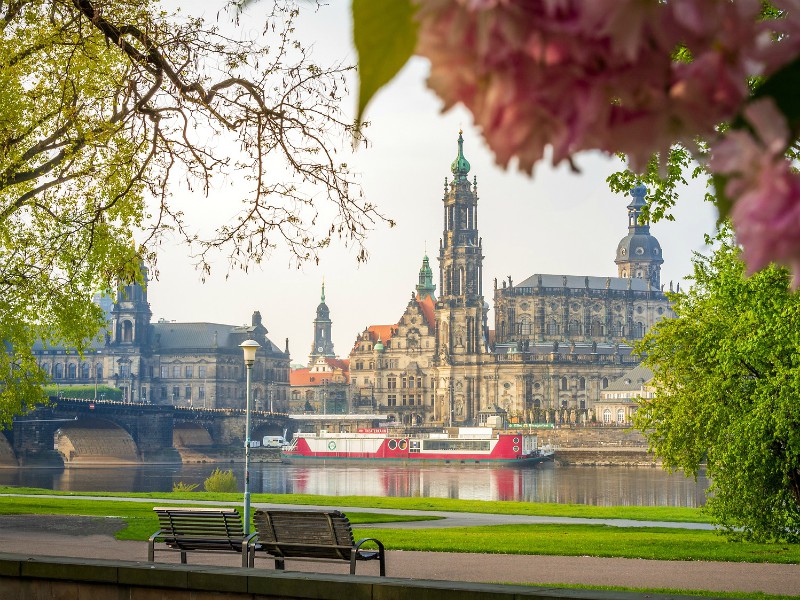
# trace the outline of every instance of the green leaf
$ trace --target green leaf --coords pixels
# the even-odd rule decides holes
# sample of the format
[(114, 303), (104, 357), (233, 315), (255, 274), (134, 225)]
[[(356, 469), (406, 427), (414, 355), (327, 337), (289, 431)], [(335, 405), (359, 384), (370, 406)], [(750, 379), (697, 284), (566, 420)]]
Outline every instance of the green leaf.
[(378, 90), (394, 78), (412, 55), (417, 42), (417, 24), (414, 19), (415, 8), (410, 0), (353, 0), (352, 6), (354, 43), (359, 56), (359, 95), (357, 121), (361, 122), (366, 106)]

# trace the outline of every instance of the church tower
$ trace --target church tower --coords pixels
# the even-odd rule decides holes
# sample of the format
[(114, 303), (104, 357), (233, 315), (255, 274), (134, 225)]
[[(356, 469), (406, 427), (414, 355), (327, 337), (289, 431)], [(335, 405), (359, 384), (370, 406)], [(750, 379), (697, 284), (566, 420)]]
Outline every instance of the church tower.
[(429, 259), (426, 253), (423, 259), (422, 265), (419, 271), (419, 276), (418, 285), (416, 286), (417, 296), (418, 300), (423, 300), (429, 296), (434, 300), (436, 287), (433, 283), (433, 275), (429, 263)]
[(458, 141), (458, 154), (451, 166), (453, 178), (449, 185), (446, 178), (443, 201), (444, 215), (444, 226), (443, 237), (440, 243), (440, 297), (437, 303), (438, 347), (441, 355), (469, 355), (481, 353), (485, 318), (484, 300), (482, 294), (482, 242), (478, 236), (477, 221), (477, 181), (470, 183), (468, 176), (470, 165), (463, 154), (463, 137), (460, 131)]
[(327, 357), (334, 358), (335, 356), (331, 334), (332, 321), (330, 319), (330, 312), (325, 302), (325, 287), (323, 282), (322, 286), (321, 301), (316, 310), (316, 317), (314, 321), (314, 340), (309, 358), (309, 364), (312, 365), (318, 357)]
[(628, 234), (618, 243), (615, 262), (618, 267), (618, 276), (622, 278), (641, 279), (649, 282), (652, 290), (660, 290), (660, 270), (663, 260), (661, 248), (657, 239), (651, 235), (648, 221), (641, 223), (640, 218), (646, 203), (647, 188), (643, 185), (638, 185), (631, 190), (632, 199), (628, 207)]
[(152, 315), (147, 297), (148, 269), (141, 264), (142, 283), (136, 282), (118, 286), (116, 297), (111, 313), (110, 344), (115, 345), (128, 345), (146, 349), (149, 343), (149, 334), (150, 322)]

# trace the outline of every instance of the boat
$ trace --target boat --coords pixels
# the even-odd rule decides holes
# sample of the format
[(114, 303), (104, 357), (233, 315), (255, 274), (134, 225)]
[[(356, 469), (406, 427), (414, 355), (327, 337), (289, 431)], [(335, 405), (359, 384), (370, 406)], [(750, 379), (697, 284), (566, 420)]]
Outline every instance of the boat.
[(290, 445), (281, 449), (281, 457), (289, 462), (314, 462), (340, 460), (358, 460), (400, 462), (425, 462), (458, 464), (507, 463), (534, 464), (553, 459), (553, 451), (547, 448), (539, 449), (537, 436), (519, 431), (496, 431), (489, 427), (459, 427), (447, 429), (441, 432), (413, 433), (394, 431), (387, 428), (360, 428), (355, 432), (334, 433), (323, 430), (315, 433), (295, 433)]

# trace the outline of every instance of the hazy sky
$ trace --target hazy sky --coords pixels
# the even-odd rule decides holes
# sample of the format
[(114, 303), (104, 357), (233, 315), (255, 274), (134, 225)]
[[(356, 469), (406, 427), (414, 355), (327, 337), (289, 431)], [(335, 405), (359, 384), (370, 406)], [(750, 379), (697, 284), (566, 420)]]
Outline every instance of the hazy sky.
[[(428, 67), (423, 59), (414, 59), (391, 85), (380, 92), (368, 110), (370, 148), (358, 152), (351, 167), (362, 174), (364, 193), (398, 224), (392, 229), (380, 224), (368, 237), (369, 262), (358, 265), (353, 251), (336, 242), (322, 254), (320, 265), (309, 264), (299, 270), (289, 265), (287, 253), (278, 252), (269, 263), (225, 278), (225, 259), (220, 257), (211, 278), (202, 284), (185, 248), (165, 246), (159, 254), (159, 280), (150, 283), (149, 297), (154, 319), (248, 324), (253, 310), (260, 310), (271, 340), (282, 348), (288, 337), (293, 363), (306, 363), (313, 338), (313, 320), (323, 278), (333, 323), (332, 334), (337, 355), (347, 357), (358, 333), (368, 325), (396, 323), (402, 314), (413, 291), (426, 246), (438, 287), (438, 248), (443, 226), (441, 203), (444, 179), (456, 154), (459, 128), (464, 130), (464, 152), (471, 165), (470, 178), (477, 175), (479, 199), (478, 226), (484, 249), (484, 297), (492, 304), (493, 278), (521, 281), (534, 273), (616, 276), (614, 260), (617, 243), (627, 232), (626, 208), (629, 198), (609, 193), (605, 178), (620, 167), (619, 161), (592, 154), (578, 156), (579, 174), (541, 164), (532, 178), (496, 167), (466, 111), (458, 108), (442, 115), (438, 99), (424, 86)], [(690, 271), (691, 252), (703, 250), (703, 234), (713, 231), (716, 211), (703, 201), (704, 182), (697, 182), (682, 191), (674, 222), (662, 221), (650, 227), (663, 249), (662, 283), (682, 280)], [(350, 31), (349, 2), (337, 1), (315, 13), (307, 11), (297, 31), (314, 46), (316, 60), (354, 59)], [(227, 188), (184, 200), (200, 220), (214, 214), (214, 204), (233, 192)], [(252, 9), (254, 23), (263, 8), (256, 3)], [(205, 3), (217, 12), (218, 3)]]

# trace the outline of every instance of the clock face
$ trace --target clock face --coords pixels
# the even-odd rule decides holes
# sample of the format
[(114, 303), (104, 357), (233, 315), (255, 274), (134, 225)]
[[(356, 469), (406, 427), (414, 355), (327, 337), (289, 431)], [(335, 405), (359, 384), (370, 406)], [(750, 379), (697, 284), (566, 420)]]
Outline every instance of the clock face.
[(317, 348), (318, 352), (322, 352), (323, 351), (323, 347), (321, 346), (320, 346)]

